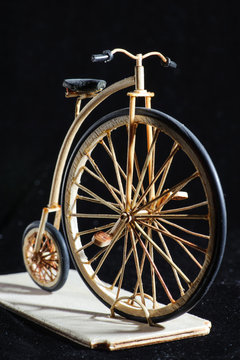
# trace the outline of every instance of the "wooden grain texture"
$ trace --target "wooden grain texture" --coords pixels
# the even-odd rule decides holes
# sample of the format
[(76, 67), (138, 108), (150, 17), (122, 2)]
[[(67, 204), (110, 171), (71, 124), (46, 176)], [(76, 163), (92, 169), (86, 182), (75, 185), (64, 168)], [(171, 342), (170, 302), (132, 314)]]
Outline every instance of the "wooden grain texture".
[(56, 333), (84, 346), (91, 348), (103, 348), (109, 350), (116, 350), (148, 345), (199, 336), (206, 335), (210, 332), (211, 324), (209, 321), (203, 319), (189, 314), (185, 314), (176, 319), (159, 324), (155, 327), (127, 320), (120, 317), (110, 318), (108, 309), (94, 297), (84, 284), (75, 270), (70, 270), (69, 277), (64, 287), (55, 293), (49, 293), (37, 287), (32, 281), (27, 273), (20, 273), (0, 276), (0, 305)]

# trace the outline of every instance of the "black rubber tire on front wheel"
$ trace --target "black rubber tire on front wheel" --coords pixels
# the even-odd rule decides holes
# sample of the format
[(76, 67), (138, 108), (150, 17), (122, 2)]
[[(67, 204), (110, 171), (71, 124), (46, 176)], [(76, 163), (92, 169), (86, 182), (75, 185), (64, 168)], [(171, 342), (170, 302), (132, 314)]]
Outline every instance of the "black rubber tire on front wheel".
[[(136, 121), (145, 124), (149, 121), (150, 125), (160, 129), (163, 134), (167, 134), (173, 141), (177, 142), (187, 155), (201, 175), (201, 181), (206, 192), (209, 203), (208, 203), (211, 213), (211, 247), (209, 260), (205, 261), (204, 266), (204, 270), (199, 278), (193, 287), (191, 294), (178, 302), (178, 306), (172, 306), (171, 312), (161, 313), (156, 311), (157, 315), (152, 317), (152, 322), (162, 322), (178, 316), (188, 311), (196, 305), (202, 298), (208, 290), (214, 279), (220, 266), (224, 250), (226, 237), (226, 214), (224, 198), (220, 182), (213, 164), (205, 149), (196, 137), (182, 124), (168, 115), (156, 110), (141, 108), (136, 108)], [(106, 134), (123, 125), (126, 126), (126, 120), (121, 120), (129, 115), (129, 109), (123, 109), (107, 115), (95, 123), (82, 137), (76, 147), (70, 159), (65, 175), (62, 188), (63, 227), (73, 261), (78, 271), (89, 288), (106, 306), (111, 307), (112, 303), (107, 296), (103, 295), (102, 290), (98, 288), (98, 284), (93, 282), (91, 276), (86, 276), (86, 272), (84, 268), (84, 263), (78, 259), (81, 250), (74, 249), (75, 243), (68, 238), (71, 233), (71, 227), (68, 223), (69, 209), (69, 195), (71, 183), (76, 184), (76, 178), (70, 179), (76, 168), (75, 176), (80, 173), (82, 167), (84, 167), (86, 162), (81, 160), (85, 155), (85, 151), (91, 154), (92, 148), (101, 142), (103, 132)], [(125, 317), (136, 321), (146, 322), (146, 317), (137, 316), (126, 308), (126, 312), (116, 309), (116, 312)], [(85, 181), (82, 188), (88, 186), (88, 182)], [(121, 146), (121, 138), (118, 138)], [(82, 161), (80, 166), (78, 161)], [(81, 273), (85, 271), (85, 276)], [(111, 263), (113, 267), (115, 263)]]

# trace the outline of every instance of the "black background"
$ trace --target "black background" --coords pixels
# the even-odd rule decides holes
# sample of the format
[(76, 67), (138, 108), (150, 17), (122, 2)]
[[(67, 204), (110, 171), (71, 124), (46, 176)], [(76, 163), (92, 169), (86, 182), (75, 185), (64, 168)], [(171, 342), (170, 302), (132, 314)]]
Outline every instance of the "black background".
[[(40, 328), (2, 309), (0, 311), (0, 359), (39, 359), (46, 355), (50, 359), (122, 358), (177, 359), (236, 359), (240, 358), (239, 341), (239, 304), (239, 229), (238, 225), (239, 173), (239, 84), (237, 80), (239, 61), (239, 42), (238, 11), (231, 1), (144, 1), (97, 1), (42, 2), (9, 0), (1, 2), (1, 93), (0, 144), (1, 148), (0, 274), (24, 271), (21, 255), (21, 236), (27, 224), (40, 217), (42, 207), (47, 204), (53, 171), (59, 149), (73, 117), (74, 100), (64, 98), (64, 90), (61, 85), (64, 78), (77, 77), (103, 78), (110, 83), (133, 74), (133, 62), (120, 55), (110, 64), (91, 64), (90, 54), (117, 47), (123, 47), (134, 53), (160, 50), (179, 64), (177, 70), (162, 69), (157, 59), (146, 60), (147, 89), (157, 93), (152, 106), (175, 117), (189, 127), (206, 147), (214, 162), (221, 179), (228, 210), (228, 233), (227, 246), (222, 266), (214, 284), (208, 294), (192, 313), (212, 320), (213, 328), (209, 336), (143, 348), (123, 351), (113, 354), (85, 349)], [(116, 99), (107, 103), (107, 111), (127, 106), (127, 99)], [(96, 117), (107, 112), (104, 108), (96, 111)]]

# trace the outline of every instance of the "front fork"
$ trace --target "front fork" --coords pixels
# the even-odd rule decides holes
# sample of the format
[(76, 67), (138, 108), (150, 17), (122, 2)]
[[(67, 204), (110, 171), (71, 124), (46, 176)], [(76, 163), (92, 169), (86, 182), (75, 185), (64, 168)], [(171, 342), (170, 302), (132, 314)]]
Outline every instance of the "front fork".
[(53, 205), (55, 206), (51, 206), (45, 207), (43, 208), (41, 217), (40, 224), (36, 239), (35, 243), (34, 252), (37, 253), (40, 251), (41, 244), (41, 240), (44, 234), (46, 222), (47, 222), (49, 213), (51, 213), (55, 212), (54, 224), (53, 224), (56, 229), (59, 230), (60, 226), (61, 216), (61, 206), (59, 205)]
[[(151, 99), (154, 95), (154, 93), (145, 91), (144, 89), (142, 90), (136, 90), (133, 92), (129, 92), (128, 94), (130, 98), (129, 114), (128, 137), (128, 141), (127, 164), (127, 171), (126, 194), (126, 211), (128, 214), (131, 209), (132, 191), (133, 176), (135, 157), (135, 150), (136, 128), (135, 118), (136, 100), (137, 97), (145, 97), (145, 107), (149, 109), (151, 108)], [(147, 125), (146, 129), (147, 137), (147, 150), (149, 151), (150, 147), (152, 143), (153, 135), (153, 130), (151, 126)], [(151, 182), (153, 174), (154, 169), (153, 168), (153, 161), (151, 156), (148, 167), (149, 183)], [(150, 193), (150, 197), (153, 198), (154, 196), (154, 186), (152, 186)]]

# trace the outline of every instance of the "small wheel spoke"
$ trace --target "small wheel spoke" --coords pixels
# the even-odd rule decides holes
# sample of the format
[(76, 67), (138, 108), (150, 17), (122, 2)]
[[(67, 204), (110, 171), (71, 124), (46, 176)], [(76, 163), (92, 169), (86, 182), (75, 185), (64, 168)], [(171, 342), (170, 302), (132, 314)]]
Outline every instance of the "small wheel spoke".
[(55, 270), (59, 269), (58, 268), (57, 264), (55, 267), (52, 263), (51, 265), (48, 261), (43, 261), (41, 262), (45, 264), (45, 267), (48, 266), (54, 269)]
[(55, 252), (51, 252), (45, 255), (41, 255), (42, 258), (47, 258), (45, 257), (51, 256), (58, 253), (56, 252), (58, 251), (53, 251)]

